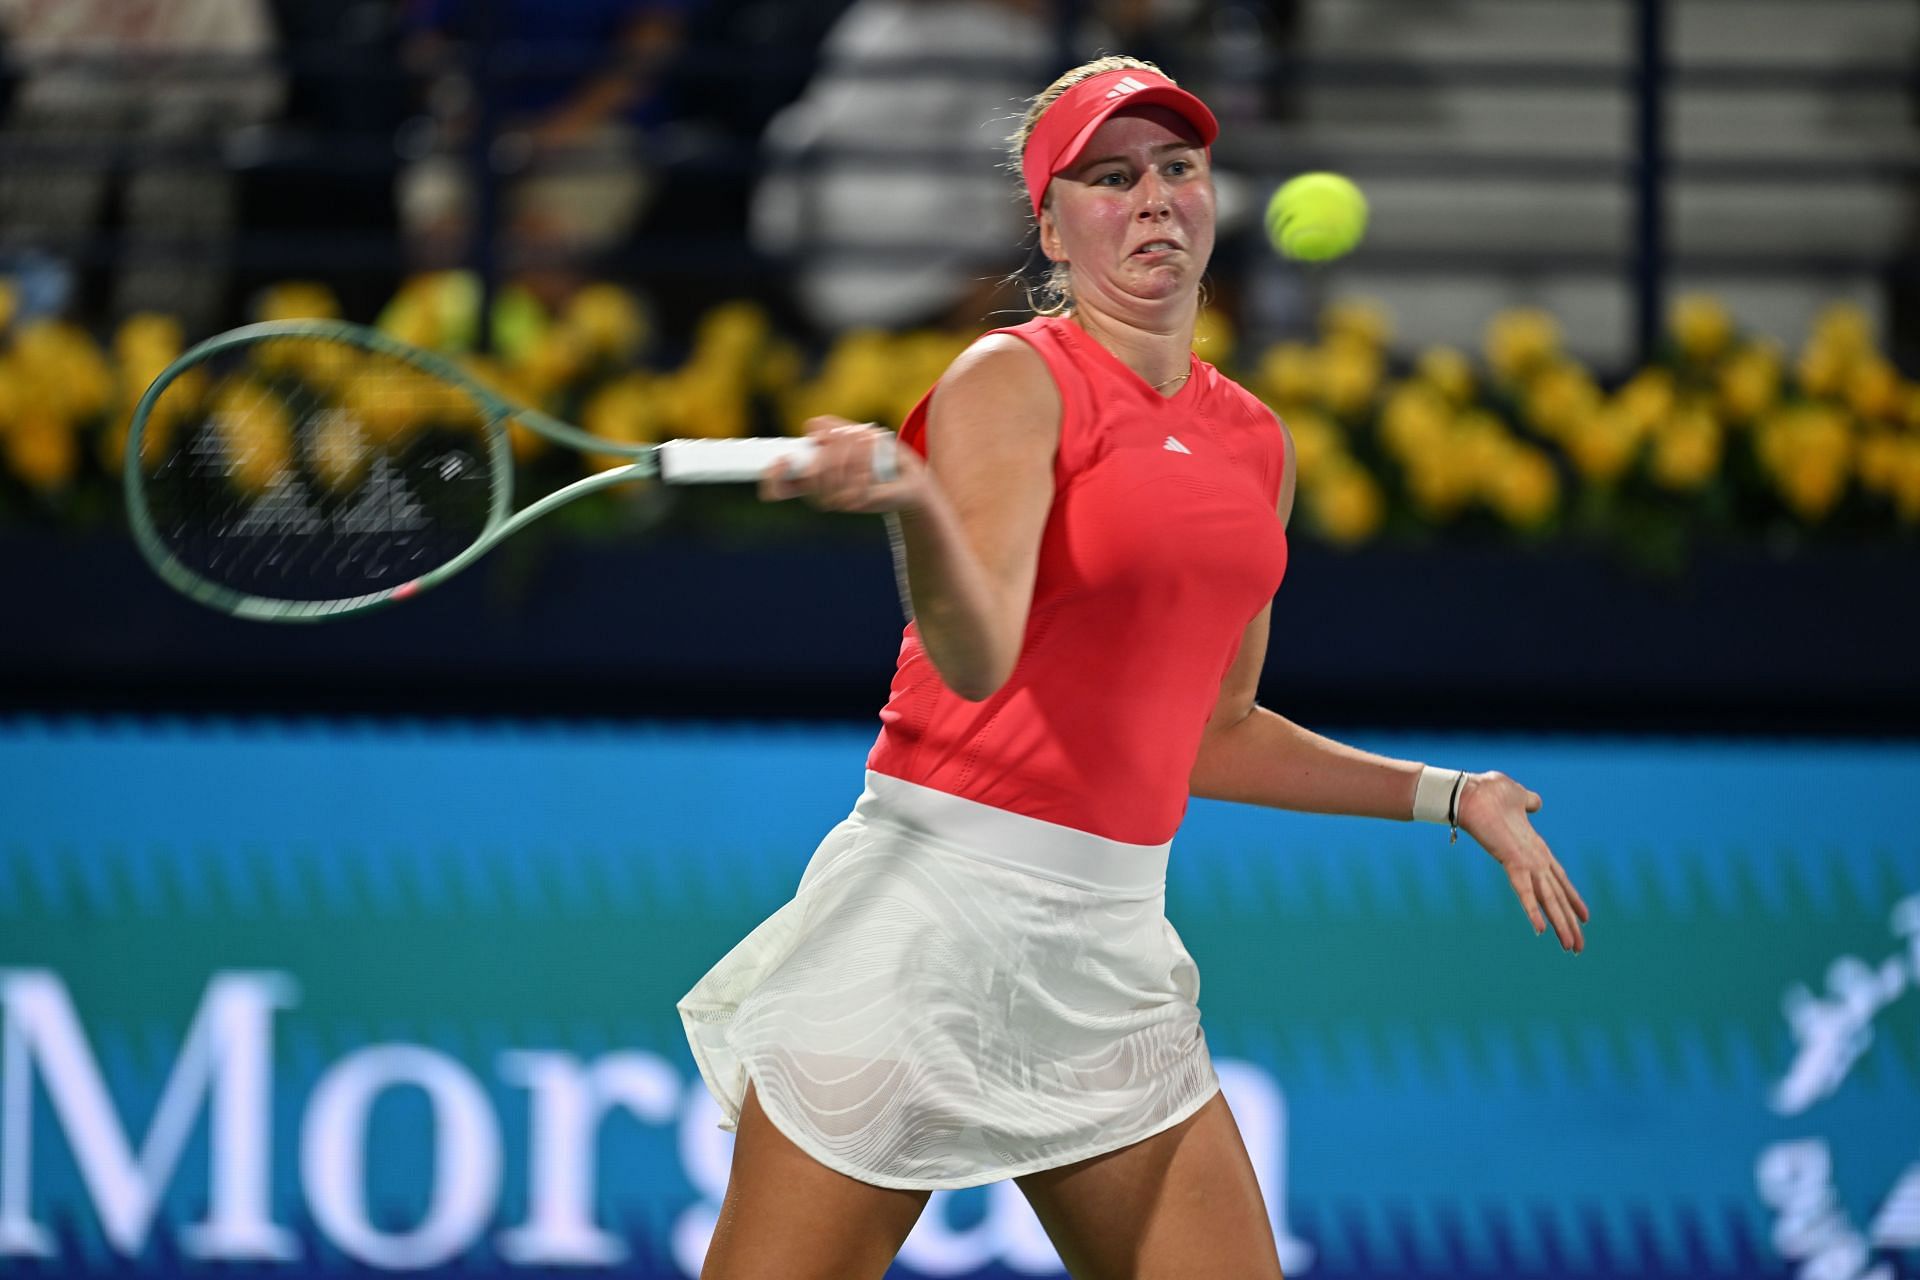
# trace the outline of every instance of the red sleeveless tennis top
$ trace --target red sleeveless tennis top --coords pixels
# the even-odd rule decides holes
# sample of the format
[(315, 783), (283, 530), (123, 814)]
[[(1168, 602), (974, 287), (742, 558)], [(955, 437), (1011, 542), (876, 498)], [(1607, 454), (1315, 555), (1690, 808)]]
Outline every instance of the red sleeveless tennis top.
[[(1286, 455), (1275, 415), (1254, 396), (1198, 358), (1177, 394), (1164, 398), (1070, 319), (1040, 318), (1002, 331), (1028, 342), (1046, 362), (1063, 402), (1053, 504), (1042, 536), (1034, 594), (1018, 661), (1007, 683), (985, 702), (967, 702), (946, 687), (926, 655), (914, 624), (907, 625), (869, 769), (989, 805), (1128, 843), (1159, 844), (1171, 839), (1184, 814), (1201, 735), (1248, 624), (1273, 597), (1285, 572), (1288, 542), (1276, 506)], [(902, 425), (901, 439), (924, 455), (930, 390)]]

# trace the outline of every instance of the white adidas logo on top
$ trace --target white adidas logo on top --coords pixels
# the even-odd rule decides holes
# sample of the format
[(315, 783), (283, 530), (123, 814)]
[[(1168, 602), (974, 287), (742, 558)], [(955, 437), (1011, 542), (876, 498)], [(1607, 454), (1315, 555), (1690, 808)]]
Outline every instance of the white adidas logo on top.
[(1191, 455), (1191, 450), (1170, 434), (1166, 439), (1163, 448), (1168, 451)]
[(1119, 98), (1151, 87), (1129, 75), (1119, 82), (1104, 96), (1108, 99)]

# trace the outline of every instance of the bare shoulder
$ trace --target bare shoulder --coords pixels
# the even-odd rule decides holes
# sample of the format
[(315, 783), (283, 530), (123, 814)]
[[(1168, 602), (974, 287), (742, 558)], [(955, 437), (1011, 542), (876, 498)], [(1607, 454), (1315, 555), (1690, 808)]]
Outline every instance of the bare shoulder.
[(1010, 333), (990, 333), (976, 340), (954, 360), (942, 385), (959, 380), (1020, 378), (1031, 386), (1042, 384), (1052, 388), (1052, 378), (1043, 359), (1033, 345)]
[(973, 445), (988, 443), (1050, 451), (1057, 446), (1062, 408), (1059, 393), (1045, 361), (1030, 344), (1010, 334), (990, 334), (975, 342), (954, 361), (937, 386), (929, 410), (930, 435), (963, 436)]

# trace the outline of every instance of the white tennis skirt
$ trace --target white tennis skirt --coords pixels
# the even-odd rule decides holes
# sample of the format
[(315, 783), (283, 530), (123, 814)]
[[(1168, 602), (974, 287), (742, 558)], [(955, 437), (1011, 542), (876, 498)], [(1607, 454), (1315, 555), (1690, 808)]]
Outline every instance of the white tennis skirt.
[(794, 897), (737, 944), (678, 1004), (700, 1072), (733, 1129), (750, 1081), (763, 1108), (784, 1134), (821, 1164), (873, 1185), (911, 1189), (959, 1188), (1065, 1165), (1139, 1141), (1190, 1116), (1219, 1089), (1198, 1020), (1198, 970), (1163, 912), (1168, 847), (1124, 844), (871, 772), (855, 809), (817, 847)]

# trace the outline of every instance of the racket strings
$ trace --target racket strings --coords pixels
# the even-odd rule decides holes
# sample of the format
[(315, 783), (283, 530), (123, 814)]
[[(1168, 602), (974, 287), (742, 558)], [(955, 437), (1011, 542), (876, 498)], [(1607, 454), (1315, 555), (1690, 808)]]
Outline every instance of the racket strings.
[(505, 474), (496, 474), (487, 437), (489, 414), (467, 393), (395, 358), (319, 337), (287, 337), (243, 345), (190, 371), (168, 386), (147, 415), (141, 449), (144, 495), (155, 532), (177, 564), (210, 583), (245, 595), (284, 601), (348, 600), (398, 587), (451, 561), (483, 535)]

